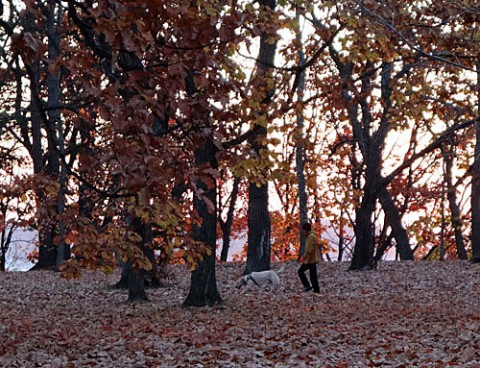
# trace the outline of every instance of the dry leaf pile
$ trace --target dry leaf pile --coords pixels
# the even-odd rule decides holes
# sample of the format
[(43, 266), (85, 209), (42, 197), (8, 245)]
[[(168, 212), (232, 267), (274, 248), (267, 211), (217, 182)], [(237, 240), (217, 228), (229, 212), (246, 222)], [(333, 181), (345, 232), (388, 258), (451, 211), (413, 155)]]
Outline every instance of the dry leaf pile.
[(224, 300), (224, 305), (210, 308), (185, 309), (180, 306), (189, 291), (190, 274), (182, 267), (173, 268), (175, 276), (166, 288), (148, 290), (150, 302), (132, 304), (126, 302), (127, 292), (108, 288), (118, 280), (118, 274), (107, 276), (97, 272), (86, 272), (81, 280), (67, 282), (54, 272), (0, 273), (0, 367), (7, 367), (243, 367), (480, 367), (480, 303), (479, 286), (480, 266), (461, 261), (441, 262), (381, 262), (376, 271), (347, 272), (348, 263), (322, 263), (319, 267), (321, 294), (303, 293), (296, 272), (298, 265), (290, 262), (281, 276), (282, 291), (256, 290), (242, 294), (233, 287), (245, 264), (220, 264), (217, 268), (218, 287)]

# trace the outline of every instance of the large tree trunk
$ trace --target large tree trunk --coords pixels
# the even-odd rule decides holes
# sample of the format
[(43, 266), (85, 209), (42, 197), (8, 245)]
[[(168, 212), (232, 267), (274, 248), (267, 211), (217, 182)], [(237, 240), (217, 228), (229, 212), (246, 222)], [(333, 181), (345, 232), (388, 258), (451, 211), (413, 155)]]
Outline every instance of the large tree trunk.
[[(196, 186), (201, 192), (201, 197), (199, 193), (194, 193), (193, 207), (201, 220), (201, 224), (193, 224), (192, 231), (192, 238), (196, 241), (201, 242), (208, 246), (211, 253), (205, 255), (191, 275), (191, 282), (189, 294), (183, 304), (184, 307), (202, 307), (223, 303), (217, 287), (215, 264), (216, 254), (217, 226), (217, 185), (216, 178), (210, 173), (201, 173), (196, 180)], [(197, 125), (199, 135), (194, 137), (194, 142), (198, 142), (198, 146), (194, 147), (194, 164), (197, 169), (207, 168), (214, 171), (218, 169), (217, 153), (218, 151), (210, 131), (209, 120), (208, 102), (204, 101), (200, 102), (195, 100), (205, 98), (197, 90), (193, 76), (193, 72), (189, 72), (185, 80), (187, 94), (194, 102), (196, 107), (193, 111), (191, 116), (193, 123)], [(207, 181), (202, 177), (208, 177)]]
[(254, 183), (249, 183), (249, 189), (248, 212), (248, 239), (247, 262), (245, 274), (255, 271), (261, 271), (270, 269), (271, 238), (270, 240), (271, 230), (271, 225), (268, 207), (268, 185), (263, 185), (259, 187)]
[(372, 218), (375, 209), (376, 197), (374, 190), (374, 186), (365, 184), (361, 206), (356, 211), (356, 218), (354, 227), (355, 241), (355, 245), (352, 259), (350, 265), (349, 270), (361, 270), (374, 268), (374, 224)]
[[(122, 277), (126, 282), (129, 293), (128, 301), (137, 301), (148, 300), (145, 285), (145, 270), (134, 266), (130, 259), (122, 269)], [(151, 239), (148, 225), (144, 224), (141, 219), (135, 216), (132, 216), (130, 226), (136, 233), (140, 235), (141, 240), (137, 245), (141, 250), (144, 255)]]
[[(269, 199), (268, 190), (268, 182), (259, 184), (252, 182), (249, 186), (248, 215), (248, 243), (247, 260), (245, 274), (256, 271), (270, 270), (271, 241), (270, 237), (271, 233), (271, 225), (270, 216), (268, 208)], [(268, 87), (268, 75), (274, 62), (277, 42), (271, 42), (270, 37), (266, 32), (263, 32), (260, 39), (260, 47), (256, 65), (258, 70), (254, 78), (256, 81), (255, 89), (264, 90), (264, 96), (261, 102), (261, 108), (265, 111), (259, 111), (259, 114), (264, 115), (268, 114), (267, 110), (271, 100), (274, 90)], [(263, 141), (267, 136), (267, 126), (261, 126), (252, 137), (249, 138), (248, 142), (255, 153), (256, 157), (261, 157), (260, 151), (268, 149), (266, 145)], [(258, 0), (262, 11), (269, 12), (275, 8), (276, 4), (276, 0)]]
[(134, 269), (132, 268), (131, 272), (128, 278), (128, 302), (135, 302), (144, 301), (148, 300), (145, 287), (144, 278), (144, 269)]
[[(139, 218), (134, 218), (132, 221), (132, 225), (134, 229), (141, 237), (141, 244), (139, 245), (143, 253), (153, 267), (149, 271), (141, 270), (141, 272), (133, 268), (131, 260), (127, 260), (123, 265), (120, 280), (115, 284), (114, 288), (125, 289), (129, 288), (129, 295), (145, 295), (145, 301), (147, 296), (145, 289), (147, 287), (163, 287), (164, 285), (159, 276), (160, 272), (158, 263), (153, 250), (151, 247), (153, 236), (151, 225), (142, 223)], [(136, 280), (139, 274), (142, 274), (143, 280), (143, 285), (141, 285), (136, 281), (130, 282), (131, 277)]]
[[(190, 291), (182, 306), (188, 307), (192, 306), (197, 307), (209, 306), (222, 303), (222, 300), (217, 288), (216, 279), (215, 263), (216, 251), (216, 240), (217, 236), (216, 232), (217, 204), (217, 190), (215, 178), (211, 177), (210, 187), (203, 179), (199, 178), (197, 182), (197, 187), (203, 191), (203, 199), (196, 194), (194, 200), (194, 208), (202, 220), (201, 225), (194, 224), (192, 234), (194, 240), (205, 243), (210, 248), (211, 254), (204, 256), (203, 260), (199, 262), (196, 268), (192, 273)], [(212, 140), (207, 137), (204, 141), (204, 146), (195, 150), (195, 166), (201, 167), (207, 164), (213, 169), (217, 168), (217, 163), (216, 156), (217, 150)], [(213, 209), (208, 207), (207, 200), (213, 205)]]

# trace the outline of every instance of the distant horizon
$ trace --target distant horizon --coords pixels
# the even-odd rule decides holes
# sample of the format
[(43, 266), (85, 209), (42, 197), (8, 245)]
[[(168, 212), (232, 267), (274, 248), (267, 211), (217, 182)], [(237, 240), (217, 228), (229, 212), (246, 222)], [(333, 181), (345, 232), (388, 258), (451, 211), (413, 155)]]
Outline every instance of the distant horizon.
[[(30, 252), (34, 251), (37, 247), (38, 236), (36, 230), (25, 228), (17, 228), (14, 232), (12, 238), (12, 242), (6, 254), (6, 270), (10, 272), (14, 271), (18, 271), (22, 272), (27, 271), (33, 267), (36, 263), (29, 260), (27, 256)], [(231, 240), (227, 260), (227, 262), (235, 262), (234, 257), (240, 253), (247, 240), (246, 232), (243, 237), (237, 238)], [(322, 234), (322, 238), (328, 241), (333, 251), (328, 253), (329, 257), (327, 261), (338, 262), (337, 257), (338, 253), (337, 248), (337, 242), (334, 241), (336, 235), (331, 233), (327, 226), (327, 230)], [(395, 260), (395, 249), (390, 249), (382, 260), (387, 261)], [(217, 242), (216, 256), (220, 258), (222, 247), (222, 241), (220, 238)], [(351, 260), (348, 254), (342, 261), (347, 262)], [(246, 261), (241, 259), (239, 262)]]

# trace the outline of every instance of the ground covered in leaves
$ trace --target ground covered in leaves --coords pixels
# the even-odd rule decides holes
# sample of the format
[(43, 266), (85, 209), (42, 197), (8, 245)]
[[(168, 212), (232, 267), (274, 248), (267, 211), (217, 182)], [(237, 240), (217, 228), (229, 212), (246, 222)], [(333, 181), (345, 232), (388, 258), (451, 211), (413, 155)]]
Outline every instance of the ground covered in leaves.
[(348, 263), (323, 263), (318, 266), (321, 288), (321, 294), (302, 293), (296, 271), (298, 264), (289, 262), (281, 275), (282, 289), (277, 292), (267, 290), (238, 293), (234, 286), (244, 267), (240, 263), (217, 265), (218, 286), (225, 304), (216, 307), (188, 309), (180, 307), (189, 290), (189, 273), (182, 267), (176, 266), (168, 287), (149, 290), (149, 303), (126, 303), (127, 293), (109, 287), (117, 281), (118, 274), (108, 276), (88, 271), (81, 280), (70, 282), (60, 279), (57, 273), (44, 271), (0, 273), (0, 367), (310, 367), (480, 367), (480, 266), (461, 261), (443, 262), (423, 262), (382, 262), (376, 271), (347, 272)]

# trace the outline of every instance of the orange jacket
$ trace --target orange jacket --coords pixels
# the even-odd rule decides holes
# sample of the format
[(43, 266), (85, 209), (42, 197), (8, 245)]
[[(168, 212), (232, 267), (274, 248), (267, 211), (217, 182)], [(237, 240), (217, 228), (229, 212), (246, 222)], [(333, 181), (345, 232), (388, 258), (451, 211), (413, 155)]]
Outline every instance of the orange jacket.
[(302, 263), (306, 264), (317, 263), (321, 262), (322, 259), (320, 246), (319, 246), (317, 237), (313, 230), (307, 234), (306, 241), (306, 246), (304, 254)]

